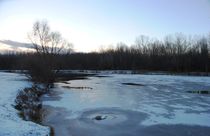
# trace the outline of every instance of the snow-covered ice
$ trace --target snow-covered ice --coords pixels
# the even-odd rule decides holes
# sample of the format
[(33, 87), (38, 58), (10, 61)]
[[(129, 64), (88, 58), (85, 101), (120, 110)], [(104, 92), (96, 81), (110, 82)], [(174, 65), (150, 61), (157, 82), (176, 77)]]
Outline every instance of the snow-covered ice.
[(18, 114), (18, 111), (13, 107), (15, 103), (14, 102), (15, 99), (18, 92), (19, 91), (24, 88), (30, 86), (31, 84), (25, 80), (23, 80), (27, 78), (20, 74), (12, 73), (0, 72), (0, 136), (48, 136), (50, 131), (49, 127), (39, 125), (30, 121), (25, 121), (20, 118)]
[[(199, 90), (210, 90), (210, 77), (188, 76), (153, 75), (143, 75), (121, 74), (107, 74), (106, 77), (101, 76), (95, 77), (90, 77), (84, 80), (78, 80), (68, 81), (69, 85), (61, 82), (56, 84), (54, 91), (60, 93), (57, 100), (46, 97), (44, 103), (45, 107), (49, 106), (53, 113), (47, 117), (47, 123), (57, 127), (58, 121), (63, 122), (61, 130), (65, 131), (63, 128), (67, 125), (67, 131), (71, 131), (68, 133), (74, 135), (85, 135), (97, 136), (97, 132), (104, 136), (111, 135), (120, 136), (124, 134), (135, 136), (141, 133), (143, 135), (159, 135), (163, 136), (174, 135), (174, 133), (181, 136), (204, 135), (204, 136), (210, 133), (210, 94), (191, 94), (186, 91)], [(123, 121), (117, 124), (109, 126), (103, 124), (104, 120), (99, 123), (92, 121), (93, 117), (98, 115), (105, 116), (110, 115), (112, 117), (107, 117), (109, 122), (113, 118), (115, 120), (123, 117)], [(92, 90), (84, 89), (77, 89), (73, 87), (89, 87), (93, 88)], [(141, 84), (141, 86), (136, 85), (126, 85), (122, 83), (128, 83)], [(63, 86), (69, 86), (74, 88), (68, 88)], [(58, 110), (53, 111), (53, 107)], [(107, 129), (111, 126), (112, 130)], [(126, 121), (124, 121), (124, 117), (126, 117)], [(109, 123), (105, 124), (113, 124), (113, 122)], [(60, 118), (61, 116), (66, 119)], [(164, 131), (160, 131), (163, 129), (164, 127)], [(118, 129), (119, 125), (121, 128)]]

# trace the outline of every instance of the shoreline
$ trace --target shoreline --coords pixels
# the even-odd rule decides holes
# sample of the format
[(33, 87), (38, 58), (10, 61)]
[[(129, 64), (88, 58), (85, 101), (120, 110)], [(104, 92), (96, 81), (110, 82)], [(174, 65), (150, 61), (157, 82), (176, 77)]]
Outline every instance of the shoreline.
[(0, 80), (1, 87), (0, 90), (1, 95), (0, 98), (0, 121), (1, 119), (0, 126), (0, 134), (1, 136), (5, 135), (10, 136), (15, 136), (13, 135), (20, 136), (26, 135), (31, 136), (42, 136), (44, 135), (49, 136), (49, 131), (50, 131), (48, 127), (40, 125), (31, 121), (26, 121), (22, 119), (19, 115), (20, 112), (13, 106), (15, 106), (15, 102), (16, 96), (19, 92), (21, 90), (32, 85), (31, 84), (30, 82), (26, 81), (26, 78), (22, 75), (14, 73), (12, 73), (0, 72), (1, 79)]
[[(195, 71), (189, 72), (185, 72), (167, 71), (162, 71), (138, 70), (104, 70), (83, 70), (83, 69), (81, 70), (77, 69), (79, 70), (72, 69), (74, 70), (69, 69), (71, 70), (60, 70), (60, 76), (58, 73), (58, 76), (62, 77), (62, 76), (64, 77), (60, 79), (63, 80), (70, 80), (79, 79), (76, 77), (81, 76), (93, 76), (99, 74), (133, 74), (153, 75), (166, 75), (189, 76), (210, 76), (210, 72), (201, 72)], [(26, 70), (0, 70), (0, 72), (17, 73), (23, 74), (28, 71)]]

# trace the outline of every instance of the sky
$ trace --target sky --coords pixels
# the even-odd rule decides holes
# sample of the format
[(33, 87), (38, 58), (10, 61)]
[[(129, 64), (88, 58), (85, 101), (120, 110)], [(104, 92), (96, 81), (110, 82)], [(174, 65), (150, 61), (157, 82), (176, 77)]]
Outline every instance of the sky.
[(53, 31), (59, 31), (63, 37), (73, 44), (75, 50), (84, 52), (95, 51), (103, 46), (116, 45), (116, 43), (123, 42), (128, 45), (130, 45), (134, 43), (137, 36), (142, 35), (146, 35), (151, 37), (162, 38), (168, 34), (172, 34), (181, 32), (187, 35), (204, 35), (210, 33), (210, 0), (0, 0), (0, 40), (12, 40), (20, 42), (29, 42), (27, 35), (32, 29), (33, 23), (38, 20), (47, 20), (50, 26)]

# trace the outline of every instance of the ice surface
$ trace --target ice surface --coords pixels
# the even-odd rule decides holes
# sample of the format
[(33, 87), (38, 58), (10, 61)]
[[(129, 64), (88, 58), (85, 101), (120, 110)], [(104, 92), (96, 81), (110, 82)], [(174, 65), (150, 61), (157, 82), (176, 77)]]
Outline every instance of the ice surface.
[(49, 131), (50, 131), (48, 127), (41, 126), (32, 122), (22, 120), (18, 115), (18, 111), (11, 105), (14, 105), (14, 101), (19, 90), (24, 88), (30, 86), (30, 83), (24, 80), (26, 78), (25, 77), (19, 74), (11, 73), (0, 72), (0, 136), (45, 136), (49, 135)]
[[(187, 93), (187, 91), (194, 90), (210, 90), (210, 77), (186, 76), (155, 75), (143, 75), (121, 74), (108, 74), (108, 77), (89, 77), (89, 79), (68, 81), (71, 84), (57, 83), (53, 91), (61, 92), (59, 100), (48, 100), (44, 101), (44, 105), (51, 106), (57, 108), (62, 108), (66, 109), (67, 113), (64, 118), (72, 120), (68, 122), (73, 126), (71, 131), (78, 130), (79, 131), (84, 130), (84, 134), (86, 131), (85, 126), (80, 118), (82, 117), (84, 113), (94, 111), (100, 108), (102, 112), (106, 109), (118, 109), (123, 110), (119, 113), (124, 115), (124, 112), (128, 111), (139, 112), (139, 114), (146, 114), (147, 116), (136, 125), (135, 124), (136, 130), (143, 131), (148, 128), (155, 130), (157, 125), (167, 125), (166, 129), (175, 127), (179, 128), (181, 124), (186, 126), (180, 128), (180, 135), (187, 135), (189, 126), (189, 133), (199, 134), (201, 130), (206, 133), (207, 132), (200, 129), (205, 128), (209, 134), (210, 130), (210, 95), (194, 94)], [(73, 89), (64, 88), (62, 87), (68, 85), (72, 87), (91, 87), (91, 90)], [(129, 83), (143, 84), (143, 86), (122, 85), (122, 83)], [(94, 127), (89, 129), (90, 135), (96, 135), (93, 130), (99, 131)], [(122, 125), (122, 129), (132, 129), (129, 124), (125, 127), (123, 122)], [(101, 112), (94, 112), (93, 116), (102, 115)], [(106, 129), (100, 126), (100, 131), (105, 131)], [(138, 130), (143, 126), (147, 127), (143, 130)], [(136, 116), (136, 120), (138, 121), (140, 117)], [(129, 135), (137, 135), (135, 132)], [(108, 114), (113, 114), (107, 112), (104, 116)], [(75, 132), (75, 134), (80, 134), (79, 132)], [(201, 128), (192, 126), (200, 126)], [(106, 131), (105, 135), (109, 132)], [(129, 116), (131, 114), (125, 114)], [(161, 129), (162, 126), (157, 129)]]

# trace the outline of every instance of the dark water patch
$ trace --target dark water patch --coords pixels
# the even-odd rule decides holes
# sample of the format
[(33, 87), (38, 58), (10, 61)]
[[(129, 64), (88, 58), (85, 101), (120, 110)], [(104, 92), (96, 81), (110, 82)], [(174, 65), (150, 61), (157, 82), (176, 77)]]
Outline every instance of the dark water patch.
[(78, 87), (66, 86), (62, 86), (63, 88), (72, 89), (79, 89), (83, 90), (87, 89), (92, 90), (94, 88), (88, 87)]
[(70, 84), (70, 82), (64, 81), (63, 81), (60, 83), (66, 84)]
[(210, 91), (206, 90), (195, 90), (193, 91), (187, 91), (188, 93), (199, 94), (210, 94)]
[(109, 116), (96, 115), (98, 116), (96, 116), (92, 119), (96, 120), (101, 121), (99, 120), (104, 120)]
[(96, 75), (93, 77), (103, 78), (108, 77), (112, 77), (114, 76), (102, 75)]
[(96, 74), (92, 74), (80, 73), (70, 73), (62, 72), (62, 71), (56, 75), (56, 82), (65, 81), (73, 80), (77, 80), (88, 79), (87, 77), (89, 76), (93, 76)]
[(145, 85), (137, 83), (121, 83), (124, 85), (137, 86), (145, 86)]

